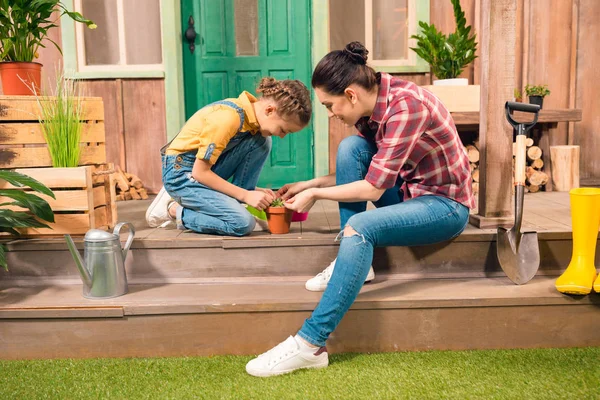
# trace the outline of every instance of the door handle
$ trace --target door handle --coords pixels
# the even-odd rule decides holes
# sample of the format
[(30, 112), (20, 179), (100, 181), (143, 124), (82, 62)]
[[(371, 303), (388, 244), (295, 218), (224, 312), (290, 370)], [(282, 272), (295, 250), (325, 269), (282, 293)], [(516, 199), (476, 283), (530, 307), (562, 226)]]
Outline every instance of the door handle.
[(184, 36), (188, 43), (191, 54), (193, 54), (195, 49), (195, 40), (197, 36), (197, 34), (194, 27), (194, 20), (192, 16), (193, 15), (190, 15), (188, 21), (188, 27), (185, 32)]

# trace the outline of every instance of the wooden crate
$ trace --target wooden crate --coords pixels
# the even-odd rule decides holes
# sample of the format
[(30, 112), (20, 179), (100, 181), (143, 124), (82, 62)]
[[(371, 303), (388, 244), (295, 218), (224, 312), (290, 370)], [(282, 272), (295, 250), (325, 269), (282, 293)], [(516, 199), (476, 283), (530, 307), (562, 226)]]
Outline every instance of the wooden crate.
[[(117, 219), (114, 173), (109, 173), (115, 169), (111, 163), (94, 166), (85, 166), (73, 168), (42, 168), (16, 169), (16, 171), (27, 175), (41, 182), (53, 190), (56, 199), (36, 193), (47, 201), (55, 213), (55, 223), (49, 225), (54, 229), (34, 229), (34, 228), (19, 230), (24, 236), (38, 236), (70, 234), (84, 234), (90, 229), (109, 229), (115, 226)], [(0, 189), (15, 188), (4, 181), (0, 181)], [(0, 203), (11, 200), (0, 196)], [(16, 211), (20, 209), (13, 206)]]
[[(0, 169), (13, 168), (48, 167), (52, 166), (50, 155), (44, 138), (43, 131), (39, 123), (40, 107), (34, 96), (0, 96)], [(83, 126), (80, 143), (82, 148), (80, 165), (89, 165), (102, 164), (106, 162), (104, 118), (104, 108), (102, 98), (98, 97), (86, 97), (83, 101)], [(53, 101), (52, 97), (44, 97), (40, 101)]]
[[(116, 224), (117, 218), (114, 174), (106, 174), (114, 169), (113, 164), (106, 164), (104, 117), (104, 109), (102, 97), (83, 97), (83, 126), (80, 143), (81, 149), (80, 167), (72, 168), (53, 168), (50, 156), (39, 120), (41, 110), (36, 98), (31, 96), (0, 96), (0, 169), (15, 169), (40, 181), (53, 190), (57, 200), (46, 197), (55, 214), (55, 223), (51, 225), (53, 229), (28, 229), (20, 231), (27, 236), (38, 236), (70, 234), (83, 234), (91, 228), (104, 229), (112, 228)], [(0, 180), (0, 188), (12, 187), (7, 183)], [(53, 97), (44, 97), (39, 101), (53, 101)], [(7, 200), (0, 197), (0, 202)]]

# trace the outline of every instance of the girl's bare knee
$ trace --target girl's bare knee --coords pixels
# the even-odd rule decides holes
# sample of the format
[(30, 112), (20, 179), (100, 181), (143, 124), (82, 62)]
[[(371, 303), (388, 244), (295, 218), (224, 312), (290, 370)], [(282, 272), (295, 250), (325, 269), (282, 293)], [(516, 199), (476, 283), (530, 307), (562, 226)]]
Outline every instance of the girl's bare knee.
[(354, 235), (358, 235), (358, 234), (350, 225), (346, 225), (346, 226), (344, 229), (344, 237), (349, 237)]

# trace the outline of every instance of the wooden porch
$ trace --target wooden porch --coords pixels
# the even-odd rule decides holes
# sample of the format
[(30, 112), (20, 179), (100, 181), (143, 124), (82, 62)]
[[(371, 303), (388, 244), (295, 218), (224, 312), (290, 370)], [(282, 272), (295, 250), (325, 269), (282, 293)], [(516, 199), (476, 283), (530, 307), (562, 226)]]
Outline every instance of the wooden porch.
[[(0, 357), (8, 359), (80, 357), (108, 357), (243, 354), (260, 353), (296, 331), (318, 302), (321, 294), (305, 291), (303, 281), (322, 270), (337, 254), (337, 244), (333, 241), (340, 228), (335, 202), (318, 202), (305, 223), (293, 223), (291, 234), (279, 235), (257, 232), (246, 238), (219, 237), (165, 229), (150, 229), (145, 226), (144, 214), (149, 201), (119, 202), (119, 220), (134, 222), (137, 233), (126, 263), (130, 292), (124, 296), (107, 300), (89, 300), (82, 297), (78, 272), (62, 238), (12, 241), (8, 246), (9, 273), (3, 273), (0, 282)], [(540, 242), (541, 266), (537, 276), (526, 285), (516, 286), (507, 279), (496, 261), (495, 230), (470, 227), (453, 241), (425, 247), (394, 247), (377, 249), (374, 261), (376, 280), (364, 287), (357, 301), (329, 341), (330, 350), (337, 352), (356, 351), (365, 352), (410, 350), (591, 346), (600, 344), (599, 294), (582, 297), (563, 296), (554, 289), (554, 280), (569, 263), (572, 246), (568, 193), (545, 192), (526, 195), (524, 216), (526, 227), (537, 230)]]

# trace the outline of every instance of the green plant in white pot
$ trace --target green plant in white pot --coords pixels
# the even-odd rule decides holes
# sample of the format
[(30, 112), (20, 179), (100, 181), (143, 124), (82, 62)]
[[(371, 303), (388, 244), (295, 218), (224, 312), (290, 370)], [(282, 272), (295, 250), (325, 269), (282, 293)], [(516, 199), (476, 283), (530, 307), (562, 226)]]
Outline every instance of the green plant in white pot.
[[(447, 36), (436, 28), (435, 25), (426, 23), (422, 21), (418, 22), (422, 32), (418, 34), (410, 37), (417, 40), (416, 47), (410, 47), (414, 52), (431, 66), (431, 72), (439, 79), (434, 81), (433, 84), (467, 85), (469, 80), (465, 79), (457, 80), (457, 77), (461, 74), (465, 67), (477, 57), (475, 53), (477, 49), (476, 35), (471, 32), (471, 26), (467, 26), (465, 15), (460, 4), (460, 0), (450, 0), (453, 6), (456, 25), (456, 30)], [(451, 82), (440, 82), (438, 80), (449, 81)]]

